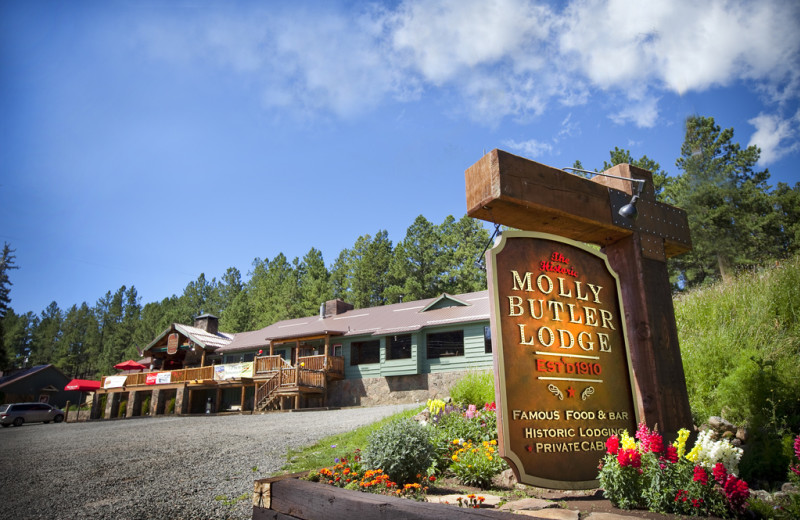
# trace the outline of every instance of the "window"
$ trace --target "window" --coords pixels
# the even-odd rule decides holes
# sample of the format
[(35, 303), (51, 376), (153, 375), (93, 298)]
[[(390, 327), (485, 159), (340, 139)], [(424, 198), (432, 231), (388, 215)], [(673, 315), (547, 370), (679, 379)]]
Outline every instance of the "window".
[(427, 334), (426, 338), (427, 348), (427, 355), (428, 359), (456, 356), (464, 356), (464, 337), (463, 330), (447, 332)]
[(411, 358), (411, 334), (403, 335), (387, 336), (387, 359), (407, 359)]
[(350, 364), (353, 365), (376, 363), (380, 362), (380, 340), (371, 340), (373, 341), (353, 342), (351, 345), (351, 355)]
[(341, 344), (335, 344), (333, 347), (333, 355), (339, 357), (343, 356), (343, 348)]
[(484, 337), (485, 353), (492, 353), (492, 345), (491, 330), (489, 326), (484, 326)]

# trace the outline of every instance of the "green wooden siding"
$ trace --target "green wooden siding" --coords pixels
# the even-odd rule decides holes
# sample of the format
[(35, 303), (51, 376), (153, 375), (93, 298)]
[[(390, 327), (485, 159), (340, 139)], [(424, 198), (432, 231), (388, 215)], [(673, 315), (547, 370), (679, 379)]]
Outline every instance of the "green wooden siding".
[[(488, 320), (472, 323), (449, 326), (425, 328), (412, 334), (411, 359), (386, 360), (386, 337), (380, 337), (380, 363), (363, 364), (354, 366), (350, 365), (351, 353), (350, 347), (353, 342), (374, 340), (375, 336), (363, 336), (347, 338), (342, 341), (345, 364), (345, 379), (354, 379), (376, 377), (383, 377), (475, 369), (492, 369), (493, 358), (491, 353), (485, 353), (484, 327), (489, 325)], [(427, 359), (426, 334), (453, 331), (464, 330), (464, 355), (434, 359)]]

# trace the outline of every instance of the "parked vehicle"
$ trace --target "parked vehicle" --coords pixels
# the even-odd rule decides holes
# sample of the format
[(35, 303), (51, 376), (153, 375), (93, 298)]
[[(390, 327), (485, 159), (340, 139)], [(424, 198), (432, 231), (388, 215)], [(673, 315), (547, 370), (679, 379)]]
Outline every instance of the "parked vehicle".
[(0, 423), (3, 427), (14, 426), (20, 426), (26, 422), (41, 422), (48, 423), (51, 421), (58, 423), (64, 421), (64, 411), (45, 403), (15, 403), (0, 405)]

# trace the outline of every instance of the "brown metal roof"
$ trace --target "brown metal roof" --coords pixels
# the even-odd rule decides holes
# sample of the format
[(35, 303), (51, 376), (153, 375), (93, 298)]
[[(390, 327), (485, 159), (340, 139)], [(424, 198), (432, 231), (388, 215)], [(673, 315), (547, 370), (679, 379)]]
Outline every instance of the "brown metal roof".
[(281, 321), (257, 331), (236, 334), (229, 344), (218, 349), (218, 353), (240, 351), (269, 345), (270, 341), (276, 342), (298, 338), (329, 334), (336, 336), (382, 335), (413, 332), (422, 328), (489, 320), (489, 306), (488, 291), (484, 291), (455, 295), (443, 295), (433, 298), (377, 307), (351, 310), (344, 313), (324, 318), (316, 316)]

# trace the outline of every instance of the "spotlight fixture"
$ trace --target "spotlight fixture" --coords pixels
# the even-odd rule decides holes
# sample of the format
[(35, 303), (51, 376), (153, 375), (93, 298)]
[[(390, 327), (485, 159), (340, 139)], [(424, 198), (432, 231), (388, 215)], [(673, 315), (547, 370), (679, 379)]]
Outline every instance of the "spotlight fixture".
[(643, 179), (639, 179), (617, 176), (604, 173), (591, 171), (568, 167), (563, 168), (563, 170), (570, 170), (622, 180), (634, 183), (634, 192), (630, 201), (625, 205), (619, 209), (618, 214), (623, 217), (632, 221), (636, 219), (638, 215), (636, 204), (638, 202), (641, 191), (646, 181)]

